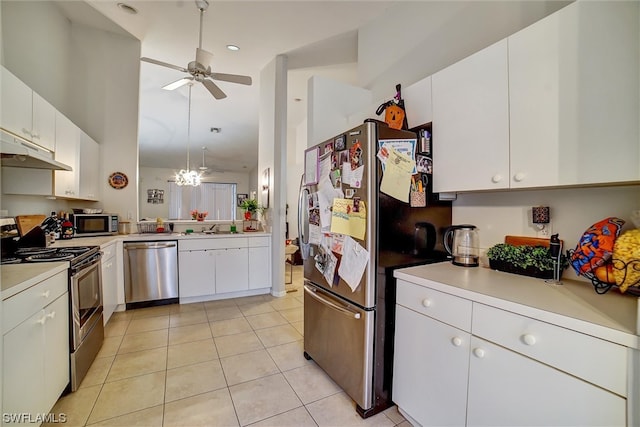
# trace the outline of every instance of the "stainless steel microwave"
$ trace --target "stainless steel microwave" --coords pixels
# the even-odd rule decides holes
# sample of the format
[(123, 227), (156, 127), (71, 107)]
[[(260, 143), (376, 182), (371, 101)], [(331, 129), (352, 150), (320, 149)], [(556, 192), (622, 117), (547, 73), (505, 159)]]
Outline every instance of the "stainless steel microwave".
[(101, 214), (74, 214), (70, 215), (70, 220), (73, 224), (75, 237), (82, 237), (108, 235), (118, 234), (118, 215), (103, 213)]

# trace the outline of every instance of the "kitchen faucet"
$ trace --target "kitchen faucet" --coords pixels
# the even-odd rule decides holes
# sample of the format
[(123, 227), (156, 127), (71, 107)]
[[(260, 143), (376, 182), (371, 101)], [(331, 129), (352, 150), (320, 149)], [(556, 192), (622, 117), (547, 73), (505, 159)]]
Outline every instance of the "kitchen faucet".
[(218, 225), (219, 224), (215, 224), (213, 225), (208, 229), (211, 231), (215, 231), (213, 232), (217, 231), (216, 228)]

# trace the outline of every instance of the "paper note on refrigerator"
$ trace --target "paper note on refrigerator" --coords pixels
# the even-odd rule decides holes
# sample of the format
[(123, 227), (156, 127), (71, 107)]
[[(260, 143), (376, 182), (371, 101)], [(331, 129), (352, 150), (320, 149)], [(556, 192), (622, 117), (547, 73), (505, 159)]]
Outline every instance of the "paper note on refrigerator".
[(325, 279), (330, 286), (333, 286), (333, 283), (335, 275), (337, 263), (337, 258), (331, 251), (327, 251), (325, 255), (325, 264), (324, 268), (323, 275)]
[(380, 187), (380, 191), (403, 202), (409, 202), (409, 195), (411, 183), (412, 172), (415, 167), (415, 161), (400, 153), (392, 147), (388, 147), (388, 157), (385, 170)]
[(333, 202), (331, 221), (331, 232), (349, 235), (364, 241), (366, 230), (366, 209), (365, 202), (359, 200), (339, 198), (335, 198)]
[(342, 256), (338, 270), (339, 275), (349, 286), (354, 293), (360, 283), (369, 259), (369, 252), (357, 242), (349, 236), (345, 236)]
[[(390, 149), (394, 149), (399, 153), (411, 159), (415, 159), (415, 150), (417, 139), (395, 139), (393, 140), (381, 140), (378, 142), (379, 146), (379, 150), (376, 156), (381, 160), (383, 172), (386, 172), (386, 167)], [(411, 173), (416, 174), (417, 172), (415, 162), (414, 163)]]

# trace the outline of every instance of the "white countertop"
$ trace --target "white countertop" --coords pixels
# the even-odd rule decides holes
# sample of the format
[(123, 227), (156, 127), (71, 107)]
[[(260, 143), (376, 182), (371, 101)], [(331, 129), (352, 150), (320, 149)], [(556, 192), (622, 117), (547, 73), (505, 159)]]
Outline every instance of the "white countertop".
[(90, 237), (82, 237), (65, 240), (58, 240), (51, 246), (54, 247), (95, 246), (103, 246), (119, 241), (135, 241), (146, 240), (150, 241), (167, 240), (176, 240), (213, 238), (217, 239), (222, 238), (232, 238), (270, 236), (272, 233), (260, 232), (241, 232), (232, 234), (228, 233), (204, 233), (199, 232), (190, 234), (180, 233), (136, 233), (125, 235), (102, 236)]
[(65, 261), (63, 262), (55, 262), (35, 263), (15, 264), (3, 265), (0, 267), (1, 289), (1, 298), (4, 300), (60, 272), (65, 271), (69, 268), (69, 263)]
[(597, 294), (590, 283), (571, 280), (563, 280), (563, 285), (546, 284), (544, 280), (497, 271), (482, 267), (468, 268), (455, 266), (450, 263), (439, 263), (401, 269), (394, 271), (394, 277), (474, 301), (520, 314), (640, 350), (640, 299), (629, 295), (623, 295), (614, 289), (603, 295)]

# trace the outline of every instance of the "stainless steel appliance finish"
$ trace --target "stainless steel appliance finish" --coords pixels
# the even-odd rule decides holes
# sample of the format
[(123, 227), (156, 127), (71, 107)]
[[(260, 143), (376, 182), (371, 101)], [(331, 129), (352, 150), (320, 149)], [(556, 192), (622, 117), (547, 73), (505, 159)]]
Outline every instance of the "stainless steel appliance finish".
[(148, 305), (154, 305), (178, 302), (178, 253), (176, 241), (164, 241), (152, 242), (141, 241), (137, 242), (124, 242), (125, 301), (128, 309)]
[(71, 333), (71, 390), (75, 391), (80, 385), (102, 345), (104, 339), (103, 318), (102, 289), (101, 260), (102, 253), (96, 249), (76, 263), (72, 263), (70, 270)]
[(118, 215), (105, 213), (96, 214), (71, 214), (70, 219), (74, 228), (74, 237), (84, 237), (108, 235), (113, 235), (118, 233)]
[(1, 163), (3, 167), (13, 167), (43, 169), (72, 171), (71, 167), (53, 159), (53, 153), (35, 144), (31, 143), (8, 132), (0, 129), (0, 153)]
[[(298, 211), (300, 247), (304, 262), (304, 356), (314, 360), (356, 402), (358, 413), (364, 418), (376, 414), (392, 405), (391, 394), (395, 305), (395, 282), (389, 272), (393, 266), (409, 263), (420, 264), (443, 261), (442, 255), (436, 260), (430, 259), (428, 253), (419, 258), (409, 255), (414, 248), (413, 228), (403, 249), (408, 252), (402, 257), (383, 258), (381, 249), (405, 241), (397, 230), (384, 230), (383, 227), (395, 226), (395, 220), (390, 217), (410, 210), (408, 203), (404, 204), (380, 192), (378, 186), (382, 171), (375, 154), (380, 140), (418, 139), (415, 133), (397, 130), (372, 122), (367, 122), (336, 137), (310, 148), (319, 148), (320, 155), (337, 140), (342, 148), (348, 151), (359, 143), (364, 174), (359, 188), (351, 188), (355, 197), (366, 203), (367, 212), (365, 240), (353, 239), (369, 252), (368, 266), (354, 292), (337, 273), (330, 285), (318, 266), (324, 265), (324, 251), (310, 241), (308, 196), (319, 191), (318, 185), (303, 185), (305, 179), (301, 181)], [(433, 221), (428, 215), (419, 219)], [(343, 182), (343, 191), (351, 187)], [(450, 225), (450, 215), (446, 226)]]
[(305, 337), (309, 334), (313, 339), (305, 340), (304, 348), (306, 353), (313, 356), (314, 361), (319, 365), (333, 378), (341, 379), (339, 383), (345, 392), (350, 396), (363, 408), (368, 408), (372, 406), (373, 393), (371, 393), (373, 377), (370, 373), (373, 371), (373, 349), (375, 310), (365, 310), (341, 299), (305, 280), (304, 289), (304, 304), (305, 318), (315, 319), (311, 322), (305, 321)]

